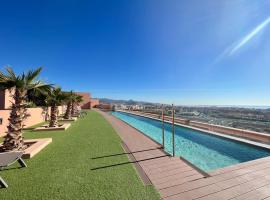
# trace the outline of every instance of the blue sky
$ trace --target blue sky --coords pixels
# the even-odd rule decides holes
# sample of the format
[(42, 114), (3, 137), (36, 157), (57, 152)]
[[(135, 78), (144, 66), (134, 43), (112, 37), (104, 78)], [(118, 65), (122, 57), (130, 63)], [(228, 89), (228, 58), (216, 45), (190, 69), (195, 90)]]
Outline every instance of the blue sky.
[(0, 9), (0, 65), (2, 70), (7, 65), (11, 66), (18, 72), (40, 66), (44, 67), (42, 78), (47, 81), (61, 86), (65, 89), (71, 89), (81, 91), (90, 91), (94, 97), (105, 97), (117, 99), (130, 99), (190, 105), (270, 105), (270, 0), (264, 0), (180, 0), (98, 0), (92, 1), (76, 0), (18, 1), (2, 1)]

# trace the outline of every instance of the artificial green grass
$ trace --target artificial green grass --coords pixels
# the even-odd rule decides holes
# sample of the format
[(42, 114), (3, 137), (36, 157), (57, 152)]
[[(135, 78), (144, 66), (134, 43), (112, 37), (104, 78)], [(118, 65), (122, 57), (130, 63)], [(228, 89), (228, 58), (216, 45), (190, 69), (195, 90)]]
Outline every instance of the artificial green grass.
[(125, 154), (119, 155), (114, 155), (124, 153), (121, 145), (121, 141), (117, 134), (108, 122), (97, 112), (90, 111), (86, 117), (73, 122), (71, 127), (65, 131), (45, 132), (34, 132), (26, 130), (24, 136), (26, 138), (45, 138), (49, 137), (53, 138), (53, 142), (49, 145), (36, 156), (26, 161), (28, 167), (18, 169), (18, 165), (9, 166), (8, 170), (0, 171), (0, 175), (9, 185), (9, 189), (0, 189), (0, 200), (25, 199), (29, 200), (37, 199), (48, 200), (59, 199), (68, 199), (72, 200), (87, 199), (139, 199), (160, 199), (160, 196), (152, 186), (144, 186), (137, 174), (132, 164), (121, 164), (129, 161)]

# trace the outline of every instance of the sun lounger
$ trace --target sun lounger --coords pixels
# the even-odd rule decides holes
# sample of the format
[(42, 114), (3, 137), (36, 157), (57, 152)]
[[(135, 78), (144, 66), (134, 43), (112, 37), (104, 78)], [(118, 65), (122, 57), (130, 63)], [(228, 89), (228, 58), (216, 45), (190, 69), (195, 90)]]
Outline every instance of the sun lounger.
[[(21, 151), (14, 151), (10, 152), (6, 152), (0, 153), (0, 170), (1, 170), (5, 167), (7, 167), (11, 165), (16, 162), (18, 162), (19, 163), (21, 167), (27, 167), (26, 163), (24, 162), (22, 158), (23, 152)], [(6, 182), (0, 177), (0, 186), (4, 188), (7, 188), (8, 186)]]
[(82, 109), (79, 113), (79, 117), (82, 118), (84, 118), (87, 114), (87, 112), (86, 111), (82, 111)]

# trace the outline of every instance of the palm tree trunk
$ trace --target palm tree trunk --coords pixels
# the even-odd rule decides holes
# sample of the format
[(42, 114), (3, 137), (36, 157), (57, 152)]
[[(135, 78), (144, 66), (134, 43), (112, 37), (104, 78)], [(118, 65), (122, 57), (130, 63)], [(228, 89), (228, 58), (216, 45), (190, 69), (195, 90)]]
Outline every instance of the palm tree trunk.
[(75, 104), (76, 103), (72, 102), (72, 104), (71, 108), (72, 106), (71, 111), (71, 116), (74, 116), (75, 114)]
[(64, 117), (64, 119), (71, 119), (71, 112), (72, 106), (70, 101), (67, 105), (67, 107)]
[(74, 114), (77, 115), (78, 113), (78, 103), (76, 103), (75, 106), (74, 110)]
[(51, 108), (51, 113), (49, 127), (54, 127), (58, 126), (58, 119), (57, 115), (58, 107), (56, 105), (52, 105)]
[(25, 101), (26, 92), (15, 89), (14, 100), (14, 102), (12, 102), (11, 111), (9, 119), (9, 124), (7, 127), (7, 134), (4, 138), (3, 146), (0, 149), (0, 151), (4, 151), (21, 150), (24, 148), (24, 144), (22, 134), (22, 130), (24, 126), (23, 122), (29, 115), (25, 112), (27, 111)]

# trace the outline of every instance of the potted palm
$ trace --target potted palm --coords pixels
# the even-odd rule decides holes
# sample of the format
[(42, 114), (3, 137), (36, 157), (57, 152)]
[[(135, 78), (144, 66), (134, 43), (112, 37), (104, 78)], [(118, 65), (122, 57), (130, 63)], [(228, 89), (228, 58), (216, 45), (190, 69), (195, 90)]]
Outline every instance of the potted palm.
[(73, 120), (71, 121), (75, 120), (72, 118), (72, 109), (74, 113), (75, 102), (78, 95), (76, 94), (72, 91), (69, 92), (68, 92), (64, 95), (66, 95), (66, 111), (64, 115), (64, 120)]
[(25, 119), (29, 116), (27, 112), (27, 99), (29, 92), (34, 91), (45, 91), (50, 89), (51, 85), (46, 84), (39, 80), (38, 77), (42, 69), (41, 66), (35, 70), (31, 70), (26, 73), (22, 73), (21, 75), (16, 74), (11, 67), (7, 67), (5, 73), (0, 71), (0, 90), (9, 90), (13, 94), (12, 96), (13, 98), (9, 120), (9, 124), (7, 128), (7, 133), (4, 137), (4, 141), (0, 149), (1, 152), (16, 150), (23, 150), (25, 147), (23, 139), (23, 134), (22, 130), (24, 126)]
[(57, 127), (58, 125), (58, 106), (62, 105), (66, 97), (61, 90), (61, 88), (57, 87), (58, 88), (53, 88), (53, 89), (49, 91), (46, 101), (47, 105), (50, 106), (50, 118), (49, 127)]
[(64, 115), (64, 119), (68, 119), (67, 120), (71, 119), (71, 115), (72, 103), (73, 99), (72, 101), (74, 95), (73, 91), (71, 91), (66, 93), (65, 92), (66, 98), (66, 110)]
[(77, 117), (78, 115), (78, 108), (79, 104), (83, 101), (83, 97), (79, 95), (76, 94), (74, 98), (73, 97), (72, 106), (71, 113), (72, 117)]
[[(58, 122), (58, 106), (61, 106), (67, 99), (67, 95), (63, 92), (62, 91), (60, 87), (55, 87), (57, 88), (53, 88), (46, 93), (46, 98), (44, 102), (47, 108), (48, 107), (50, 110), (50, 116), (49, 123), (50, 124), (35, 128), (35, 131), (50, 131), (61, 130), (65, 130), (70, 127), (70, 123), (64, 123), (60, 125)], [(45, 94), (41, 94), (41, 96), (43, 95)]]

